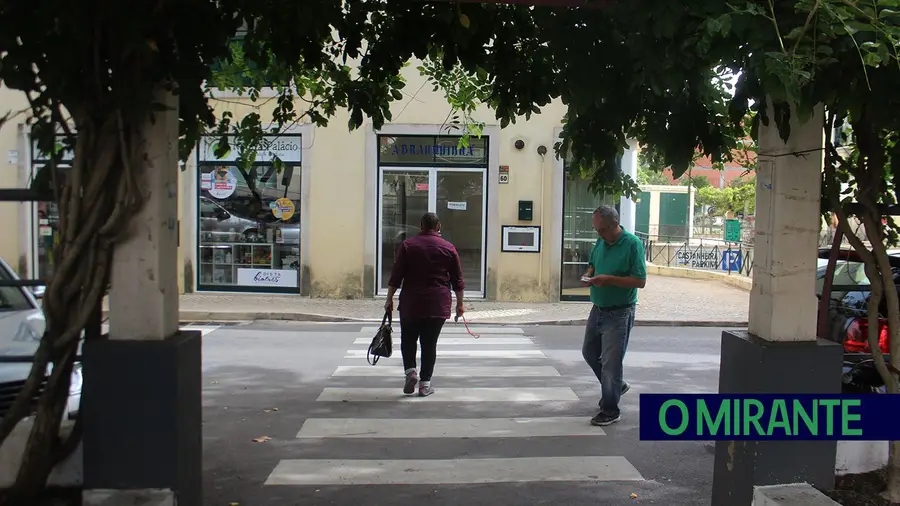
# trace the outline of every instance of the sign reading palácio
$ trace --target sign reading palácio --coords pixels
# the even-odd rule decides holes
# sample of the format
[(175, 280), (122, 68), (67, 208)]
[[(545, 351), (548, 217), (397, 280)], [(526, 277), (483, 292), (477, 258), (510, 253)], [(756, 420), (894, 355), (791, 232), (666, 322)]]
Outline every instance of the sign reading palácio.
[[(285, 134), (277, 136), (265, 136), (256, 150), (256, 162), (263, 162), (271, 161), (276, 158), (286, 163), (300, 163), (302, 159), (302, 143), (300, 134)], [(233, 145), (230, 152), (221, 158), (216, 157), (215, 152), (218, 142), (218, 137), (212, 136), (205, 136), (201, 139), (199, 156), (200, 162), (208, 162), (235, 161), (238, 156), (238, 149)]]

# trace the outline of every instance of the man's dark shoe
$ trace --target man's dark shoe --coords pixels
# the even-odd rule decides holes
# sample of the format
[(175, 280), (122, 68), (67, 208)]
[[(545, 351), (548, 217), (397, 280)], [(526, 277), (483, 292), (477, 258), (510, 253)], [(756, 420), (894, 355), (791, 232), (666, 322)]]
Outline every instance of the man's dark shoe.
[[(620, 395), (621, 396), (628, 392), (630, 389), (630, 384), (627, 384), (629, 383), (623, 381), (623, 384), (622, 389)], [(598, 402), (598, 406), (601, 407), (603, 406), (602, 399), (603, 398)]]
[(606, 426), (616, 422), (620, 420), (620, 415), (611, 416), (601, 412), (590, 420), (591, 425), (598, 426)]

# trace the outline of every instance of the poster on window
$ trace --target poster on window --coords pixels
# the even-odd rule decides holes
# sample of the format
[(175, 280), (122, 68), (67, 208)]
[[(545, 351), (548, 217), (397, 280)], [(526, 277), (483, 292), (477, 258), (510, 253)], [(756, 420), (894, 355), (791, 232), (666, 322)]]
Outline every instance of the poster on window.
[(297, 287), (297, 271), (290, 269), (267, 269), (245, 268), (238, 268), (238, 275), (237, 284), (246, 286), (267, 287)]
[(212, 172), (213, 176), (211, 187), (207, 190), (211, 196), (217, 199), (225, 199), (229, 197), (235, 192), (238, 179), (234, 171), (234, 167), (226, 166), (216, 166)]
[(293, 201), (287, 198), (279, 198), (274, 203), (274, 207), (272, 208), (272, 212), (275, 217), (284, 221), (289, 220), (293, 215), (295, 211), (295, 207)]

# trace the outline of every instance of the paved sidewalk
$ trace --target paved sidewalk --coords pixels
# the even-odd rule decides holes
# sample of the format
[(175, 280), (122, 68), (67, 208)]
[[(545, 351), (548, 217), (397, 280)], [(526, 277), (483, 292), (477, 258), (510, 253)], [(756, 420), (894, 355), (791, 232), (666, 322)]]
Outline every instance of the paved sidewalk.
[[(346, 300), (324, 299), (285, 295), (194, 293), (181, 296), (180, 317), (181, 321), (237, 321), (274, 320), (339, 322), (365, 321), (380, 321), (383, 314), (384, 298)], [(645, 289), (640, 290), (636, 324), (662, 326), (747, 326), (749, 293), (716, 281), (657, 276), (651, 276)], [(471, 323), (528, 325), (533, 324), (584, 324), (590, 309), (590, 304), (578, 302), (545, 303), (491, 302), (474, 300), (467, 303), (467, 320)]]

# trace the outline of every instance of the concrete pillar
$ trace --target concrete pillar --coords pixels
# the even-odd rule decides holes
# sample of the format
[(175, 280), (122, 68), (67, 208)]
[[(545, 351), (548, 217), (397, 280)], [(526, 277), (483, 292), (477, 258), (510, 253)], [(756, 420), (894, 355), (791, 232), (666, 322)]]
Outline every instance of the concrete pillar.
[[(791, 120), (791, 135), (787, 143), (782, 142), (772, 119), (769, 126), (761, 126), (757, 180), (757, 201), (753, 280), (750, 302), (749, 332), (723, 332), (719, 392), (725, 394), (791, 393), (839, 393), (841, 383), (842, 347), (829, 341), (817, 341), (815, 281), (823, 138), (823, 110), (820, 106), (808, 123)], [(834, 481), (835, 443), (826, 441), (755, 442), (751, 441), (717, 441), (716, 446), (712, 505), (717, 506), (747, 506), (751, 504), (754, 486), (806, 482), (820, 488), (832, 488)], [(768, 118), (775, 117), (770, 106)]]
[[(638, 159), (638, 152), (639, 146), (635, 139), (628, 140), (629, 148), (623, 155), (621, 163), (621, 169), (624, 174), (630, 176), (636, 183), (637, 179)], [(636, 203), (631, 199), (622, 198), (620, 201), (620, 225), (626, 230), (633, 233), (635, 232), (636, 218)]]
[(147, 128), (147, 169), (139, 171), (144, 198), (143, 209), (131, 219), (127, 237), (117, 245), (112, 270), (109, 325), (111, 338), (119, 340), (163, 340), (178, 331), (178, 282), (177, 278), (178, 244), (177, 225), (178, 213), (178, 143), (177, 102), (174, 102), (175, 112), (160, 113), (159, 121)]
[(170, 109), (159, 113), (145, 127), (145, 164), (138, 172), (145, 204), (129, 223), (129, 236), (117, 245), (112, 271), (110, 300), (109, 339), (86, 341), (84, 347), (84, 383), (82, 414), (84, 418), (84, 505), (119, 504), (136, 497), (146, 498), (144, 504), (201, 504), (201, 353), (199, 332), (180, 332), (178, 316), (178, 214), (178, 100), (171, 93), (161, 92), (157, 100)]

